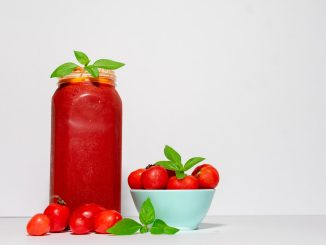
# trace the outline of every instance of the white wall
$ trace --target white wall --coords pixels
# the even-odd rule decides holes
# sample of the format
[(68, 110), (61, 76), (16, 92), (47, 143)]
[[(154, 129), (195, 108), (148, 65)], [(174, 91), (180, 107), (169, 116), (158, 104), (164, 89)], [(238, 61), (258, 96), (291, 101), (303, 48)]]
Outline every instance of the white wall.
[(221, 181), (209, 214), (326, 214), (326, 95), (325, 74), (326, 56), (326, 2), (321, 0), (237, 1), (144, 1), (81, 1), (14, 0), (1, 2), (0, 13), (0, 62), (1, 78), (0, 101), (0, 195), (0, 216), (12, 216), (29, 215), (43, 210), (47, 202), (49, 175), (50, 123), (50, 98), (56, 87), (56, 81), (49, 79), (50, 72), (58, 65), (73, 58), (73, 49), (82, 50), (95, 59), (102, 57), (123, 61), (128, 65), (117, 72), (119, 84), (117, 88), (123, 99), (124, 105), (123, 181), (123, 214), (137, 214), (127, 189), (126, 176), (131, 170), (161, 159), (163, 146), (170, 143), (186, 157), (198, 155), (204, 156), (221, 171)]

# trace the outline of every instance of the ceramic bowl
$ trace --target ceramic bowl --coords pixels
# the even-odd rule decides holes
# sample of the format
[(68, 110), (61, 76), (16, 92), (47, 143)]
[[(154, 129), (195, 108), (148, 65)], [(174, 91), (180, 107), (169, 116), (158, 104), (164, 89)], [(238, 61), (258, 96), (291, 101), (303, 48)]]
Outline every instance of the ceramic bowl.
[(181, 230), (192, 230), (197, 229), (199, 225), (206, 215), (211, 204), (216, 189), (180, 190), (140, 190), (132, 189), (131, 194), (137, 210), (139, 211), (143, 202), (149, 197), (155, 209), (156, 218), (162, 219), (169, 225), (180, 229)]

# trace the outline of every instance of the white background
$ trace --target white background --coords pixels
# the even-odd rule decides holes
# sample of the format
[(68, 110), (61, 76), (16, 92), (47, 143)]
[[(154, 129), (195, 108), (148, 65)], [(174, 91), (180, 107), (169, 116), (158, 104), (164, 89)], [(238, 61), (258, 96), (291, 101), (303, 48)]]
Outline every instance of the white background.
[(109, 58), (125, 62), (126, 66), (118, 71), (118, 90), (124, 102), (123, 162), (123, 215), (136, 214), (126, 183), (127, 174), (132, 170), (161, 159), (164, 145), (168, 144), (176, 148), (184, 157), (203, 156), (218, 168), (221, 174), (221, 180), (209, 214), (326, 214), (326, 87), (325, 82), (326, 48), (326, 2), (321, 0), (232, 1), (146, 1), (142, 0), (134, 1), (71, 1), (17, 0), (0, 2), (0, 67), (1, 73), (0, 104), (0, 216), (23, 216), (42, 211), (47, 204), (49, 181), (50, 117), (50, 98), (56, 87), (56, 81), (48, 77), (57, 65), (73, 59), (73, 50), (82, 50), (94, 58)]

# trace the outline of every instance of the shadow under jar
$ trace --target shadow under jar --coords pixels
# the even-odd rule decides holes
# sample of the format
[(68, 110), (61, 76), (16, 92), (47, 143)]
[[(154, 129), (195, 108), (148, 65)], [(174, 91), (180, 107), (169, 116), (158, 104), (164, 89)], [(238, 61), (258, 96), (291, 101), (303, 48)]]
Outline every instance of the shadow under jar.
[(54, 202), (54, 196), (57, 195), (66, 201), (68, 207), (72, 210), (78, 206), (87, 203), (95, 203), (103, 206), (108, 209), (113, 209), (120, 212), (121, 202), (121, 155), (122, 133), (122, 103), (119, 95), (115, 88), (115, 76), (113, 71), (100, 69), (100, 76), (96, 78), (91, 77), (88, 73), (82, 70), (76, 70), (71, 74), (60, 79), (58, 83), (58, 87), (52, 98), (52, 119), (51, 142), (51, 165), (50, 188), (50, 202)]

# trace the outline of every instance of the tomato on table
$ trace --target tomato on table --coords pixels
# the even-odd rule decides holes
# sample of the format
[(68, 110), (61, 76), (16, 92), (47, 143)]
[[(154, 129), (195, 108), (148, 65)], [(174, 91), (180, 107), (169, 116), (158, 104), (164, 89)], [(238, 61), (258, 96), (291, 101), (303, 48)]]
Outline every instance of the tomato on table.
[(94, 223), (95, 219), (102, 211), (106, 210), (104, 207), (94, 203), (90, 203), (79, 206), (75, 209), (73, 213), (74, 216), (82, 216), (90, 221), (90, 231), (94, 231)]
[(39, 214), (41, 213), (34, 215), (29, 221), (26, 227), (27, 233), (32, 236), (40, 236), (44, 235), (50, 231), (50, 219), (44, 214)]
[(85, 216), (72, 215), (70, 219), (69, 225), (72, 233), (78, 235), (82, 235), (90, 233), (91, 231), (92, 224), (90, 220), (84, 217)]
[(118, 222), (118, 221), (122, 219), (122, 217), (120, 213), (114, 210), (107, 210), (103, 211), (96, 217), (94, 226), (95, 230), (96, 233), (105, 234), (109, 233), (106, 231)]
[(69, 216), (70, 212), (68, 207), (67, 206), (55, 203), (52, 203), (48, 205), (48, 207), (44, 210), (44, 214), (47, 215), (50, 220), (50, 232), (59, 232), (65, 230), (68, 225), (69, 221)]

